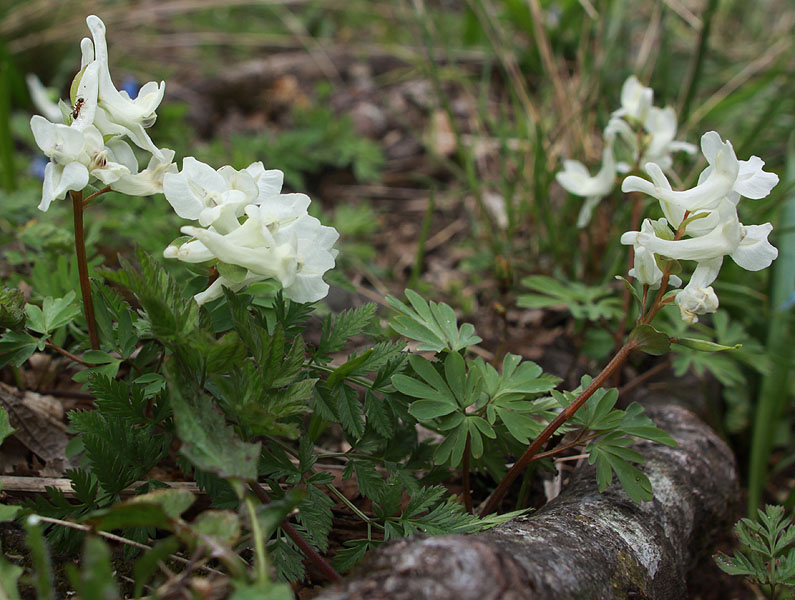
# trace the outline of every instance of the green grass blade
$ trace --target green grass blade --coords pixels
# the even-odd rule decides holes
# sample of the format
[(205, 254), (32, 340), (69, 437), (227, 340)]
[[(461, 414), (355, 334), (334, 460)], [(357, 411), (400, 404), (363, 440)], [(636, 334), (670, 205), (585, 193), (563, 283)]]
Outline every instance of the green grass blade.
[[(773, 266), (772, 285), (770, 299), (772, 309), (768, 329), (767, 344), (772, 366), (771, 372), (761, 381), (754, 423), (749, 470), (748, 514), (753, 516), (759, 508), (773, 442), (774, 431), (786, 405), (788, 394), (787, 382), (791, 365), (791, 350), (792, 340), (790, 328), (791, 319), (787, 302), (792, 296), (795, 286), (792, 275), (795, 270), (795, 191), (790, 190), (782, 212), (778, 240), (779, 255)], [(790, 139), (785, 180), (786, 184), (795, 180), (795, 134)]]

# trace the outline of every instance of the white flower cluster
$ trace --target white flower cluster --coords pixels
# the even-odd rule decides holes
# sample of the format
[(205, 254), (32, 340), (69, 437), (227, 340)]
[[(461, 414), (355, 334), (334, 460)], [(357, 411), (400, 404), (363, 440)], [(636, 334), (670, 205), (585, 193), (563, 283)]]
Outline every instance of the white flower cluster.
[[(613, 112), (603, 133), (604, 143), (601, 169), (592, 177), (584, 164), (574, 160), (564, 160), (563, 171), (556, 173), (556, 179), (561, 186), (572, 194), (586, 198), (576, 222), (578, 227), (585, 227), (590, 220), (594, 209), (602, 199), (614, 189), (617, 174), (628, 172), (633, 164), (657, 163), (663, 170), (672, 166), (671, 153), (675, 151), (696, 152), (695, 146), (686, 142), (676, 141), (677, 119), (675, 112), (671, 107), (660, 108), (653, 106), (653, 90), (642, 85), (634, 75), (626, 80), (621, 89), (621, 108)], [(629, 162), (617, 160), (617, 155), (625, 155)]]
[[(283, 172), (265, 169), (260, 161), (239, 172), (228, 165), (217, 170), (190, 157), (184, 159), (182, 172), (178, 172), (173, 150), (157, 148), (145, 131), (156, 121), (155, 111), (164, 96), (165, 82), (145, 84), (135, 99), (115, 88), (109, 73), (105, 25), (97, 16), (89, 16), (86, 20), (94, 41), (83, 38), (81, 68), (72, 85), (72, 106), (52, 104), (39, 80), (28, 78), (32, 97), (46, 117), (34, 116), (30, 124), (37, 143), (50, 160), (46, 167), (40, 209), (46, 211), (53, 200), (63, 197), (68, 190), (81, 191), (93, 180), (128, 195), (148, 195), (162, 192), (180, 217), (197, 221), (201, 227), (185, 226), (180, 230), (194, 239), (166, 248), (164, 256), (190, 262), (218, 261), (221, 276), (195, 298), (199, 305), (222, 295), (222, 286), (237, 291), (249, 283), (270, 279), (279, 280), (287, 297), (298, 302), (314, 302), (326, 296), (329, 288), (321, 276), (335, 265), (336, 250), (332, 248), (339, 234), (306, 213), (311, 200), (305, 194), (282, 194)], [(125, 139), (152, 155), (147, 167), (140, 172), (135, 154)], [(62, 123), (51, 122), (61, 116)]]
[[(767, 240), (773, 225), (743, 225), (738, 219), (737, 206), (742, 196), (753, 199), (765, 198), (779, 181), (777, 175), (763, 171), (764, 162), (754, 155), (748, 160), (738, 160), (730, 142), (722, 140), (718, 133), (713, 131), (702, 135), (701, 148), (708, 165), (700, 175), (697, 185), (690, 190), (674, 191), (658, 164), (650, 161), (644, 166), (652, 181), (633, 176), (627, 177), (620, 188), (625, 192), (638, 191), (658, 199), (665, 217), (657, 221), (645, 220), (640, 230), (623, 233), (621, 244), (634, 245), (636, 262), (631, 273), (644, 285), (659, 287), (663, 275), (657, 264), (656, 255), (677, 260), (695, 260), (698, 264), (688, 284), (675, 298), (684, 320), (691, 323), (697, 322), (697, 315), (715, 312), (718, 307), (718, 299), (711, 285), (718, 275), (724, 257), (728, 255), (742, 268), (755, 271), (768, 267), (779, 253)], [(684, 220), (685, 225), (683, 233), (688, 239), (675, 239), (673, 230), (679, 229)]]
[[(31, 119), (31, 128), (37, 144), (51, 161), (46, 165), (40, 209), (46, 212), (53, 200), (61, 198), (70, 190), (81, 191), (92, 181), (129, 195), (148, 195), (161, 192), (165, 173), (176, 171), (173, 150), (157, 148), (145, 131), (156, 121), (155, 111), (161, 102), (165, 89), (165, 83), (148, 82), (133, 100), (126, 92), (117, 90), (110, 76), (105, 26), (99, 18), (92, 15), (86, 21), (93, 39), (84, 38), (81, 43), (81, 69), (74, 79), (71, 89), (71, 106), (61, 102), (58, 107), (48, 100), (38, 80), (29, 79), (33, 99), (48, 118), (37, 115)], [(152, 155), (147, 167), (141, 171), (133, 150), (125, 139)]]
[(321, 225), (320, 221), (306, 213), (311, 200), (304, 194), (281, 194), (283, 175), (279, 170), (265, 170), (261, 162), (254, 163), (240, 172), (227, 165), (218, 170), (187, 156), (180, 174), (170, 173), (165, 176), (163, 185), (166, 197), (180, 217), (198, 221), (202, 227), (184, 226), (181, 231), (194, 239), (166, 248), (164, 256), (194, 263), (216, 260), (238, 268), (235, 277), (222, 274), (204, 291), (194, 296), (199, 305), (222, 296), (222, 286), (235, 291), (253, 282), (274, 279), (281, 283), (286, 297), (300, 303), (317, 301), (327, 295), (329, 287), (322, 279), (323, 274), (334, 266), (337, 252), (333, 247), (339, 235), (334, 228)]

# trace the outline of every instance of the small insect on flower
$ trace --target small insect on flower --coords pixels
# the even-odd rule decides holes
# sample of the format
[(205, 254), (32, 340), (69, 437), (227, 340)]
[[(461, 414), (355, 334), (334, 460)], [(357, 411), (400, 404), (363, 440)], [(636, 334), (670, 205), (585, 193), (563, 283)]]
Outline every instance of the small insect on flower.
[(80, 110), (84, 104), (85, 100), (84, 98), (80, 97), (81, 98), (77, 98), (72, 112), (72, 117), (75, 121), (78, 118)]

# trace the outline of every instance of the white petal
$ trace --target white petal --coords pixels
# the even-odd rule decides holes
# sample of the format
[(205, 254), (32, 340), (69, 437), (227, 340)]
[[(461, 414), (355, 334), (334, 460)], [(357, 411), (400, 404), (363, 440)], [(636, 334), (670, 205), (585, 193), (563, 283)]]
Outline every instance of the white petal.
[(730, 256), (739, 266), (747, 270), (756, 271), (766, 268), (778, 257), (778, 251), (767, 239), (773, 228), (769, 222), (762, 225), (755, 225), (743, 226), (744, 236), (736, 250)]
[(32, 101), (37, 110), (48, 120), (54, 123), (58, 123), (62, 122), (62, 116), (57, 104), (50, 97), (49, 92), (35, 74), (30, 73), (26, 75), (26, 82), (30, 95)]
[(713, 130), (702, 135), (701, 142), (701, 147), (702, 153), (705, 157), (710, 165), (714, 164), (719, 151), (723, 148), (724, 144), (719, 134)]
[(45, 167), (45, 176), (43, 186), (42, 199), (38, 207), (41, 211), (47, 211), (51, 202), (56, 199), (62, 198), (67, 191), (81, 191), (87, 186), (89, 178), (88, 169), (82, 164), (75, 162), (70, 163), (64, 166), (58, 165), (51, 162)]
[(300, 303), (306, 303), (318, 301), (325, 297), (328, 293), (329, 289), (329, 285), (325, 283), (320, 275), (311, 275), (309, 276), (298, 274), (292, 284), (284, 289), (285, 296), (291, 300)]
[(766, 172), (762, 170), (764, 163), (758, 156), (751, 156), (749, 160), (745, 161), (739, 161), (740, 165), (739, 172), (734, 188), (740, 195), (752, 199), (760, 199), (768, 196), (771, 191), (779, 182), (779, 177), (774, 173)]

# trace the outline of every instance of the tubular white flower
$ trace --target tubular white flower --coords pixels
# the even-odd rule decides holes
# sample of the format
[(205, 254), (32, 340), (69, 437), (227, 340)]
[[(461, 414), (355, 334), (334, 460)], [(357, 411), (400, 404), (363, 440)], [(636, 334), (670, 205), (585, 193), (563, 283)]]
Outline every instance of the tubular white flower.
[[(89, 49), (89, 44), (82, 43), (83, 58), (86, 68), (81, 81), (91, 82), (96, 77), (98, 89), (97, 108), (94, 123), (104, 135), (126, 135), (138, 146), (150, 152), (161, 160), (165, 158), (146, 133), (145, 129), (152, 126), (156, 119), (156, 110), (162, 100), (165, 90), (165, 82), (149, 82), (142, 87), (136, 99), (131, 99), (127, 93), (116, 89), (110, 76), (105, 25), (97, 16), (91, 15), (85, 19), (93, 38), (93, 48)], [(92, 72), (90, 79), (88, 69), (96, 64), (96, 76)], [(90, 99), (86, 99), (87, 104), (91, 105)]]
[(602, 166), (595, 176), (591, 176), (586, 167), (581, 162), (572, 160), (565, 160), (563, 164), (564, 169), (556, 174), (555, 178), (561, 186), (569, 192), (577, 196), (585, 197), (585, 201), (578, 216), (577, 227), (581, 228), (587, 225), (590, 220), (594, 209), (604, 196), (608, 195), (613, 189), (615, 185), (616, 165), (613, 153), (613, 135), (607, 135), (605, 141), (605, 146), (602, 153)]
[(39, 210), (46, 211), (53, 200), (60, 198), (68, 191), (79, 191), (85, 188), (92, 176), (106, 185), (116, 181), (131, 171), (117, 159), (112, 149), (104, 145), (101, 133), (94, 126), (88, 126), (82, 130), (62, 124), (55, 124), (48, 121), (43, 117), (37, 115), (31, 118), (31, 129), (37, 144), (51, 161), (45, 168), (45, 176)]
[(645, 231), (624, 233), (621, 238), (621, 243), (626, 245), (633, 244), (643, 246), (657, 254), (679, 260), (692, 260), (701, 261), (725, 256), (736, 251), (742, 239), (742, 227), (737, 218), (735, 206), (727, 200), (723, 200), (718, 209), (720, 223), (710, 232), (698, 237), (678, 240), (664, 240), (651, 233)]
[(258, 203), (261, 203), (266, 197), (280, 194), (283, 184), (284, 176), (282, 171), (274, 169), (270, 170), (266, 170), (262, 162), (258, 161), (253, 163), (244, 170), (252, 176), (258, 188)]
[(674, 191), (659, 166), (653, 163), (647, 163), (644, 168), (651, 177), (652, 182), (634, 176), (626, 177), (621, 188), (623, 192), (638, 191), (656, 198), (660, 200), (667, 217), (677, 227), (685, 210), (692, 213), (702, 210), (712, 210), (725, 198), (734, 196), (735, 200), (739, 200), (737, 194), (756, 199), (766, 197), (778, 182), (778, 175), (762, 171), (764, 162), (754, 155), (747, 161), (738, 161), (730, 141), (724, 142), (715, 131), (704, 133), (701, 140), (702, 151), (709, 165), (702, 173), (696, 186), (690, 190)]
[(137, 161), (132, 154), (132, 162), (124, 162), (130, 169), (130, 174), (124, 175), (111, 185), (113, 190), (130, 195), (139, 196), (144, 196), (163, 193), (163, 182), (166, 174), (176, 174), (178, 170), (176, 165), (173, 161), (175, 154), (174, 150), (162, 148), (162, 159), (153, 154), (147, 166), (143, 171), (137, 172)]
[(653, 100), (653, 90), (642, 85), (635, 75), (631, 75), (624, 83), (621, 90), (621, 108), (613, 112), (613, 116), (618, 117), (627, 117), (643, 124), (646, 119), (648, 111), (652, 104)]
[(683, 151), (691, 154), (695, 153), (697, 149), (695, 145), (689, 143), (674, 140), (677, 129), (677, 119), (675, 111), (670, 106), (662, 109), (652, 106), (648, 111), (644, 124), (644, 128), (647, 133), (644, 152), (639, 162), (645, 163), (650, 162), (658, 164), (662, 169), (669, 169), (673, 161), (670, 153), (676, 151)]
[(746, 270), (757, 271), (768, 267), (778, 257), (778, 251), (767, 239), (773, 228), (769, 222), (762, 225), (751, 225), (745, 226), (741, 224), (741, 239), (736, 249), (730, 255), (734, 262)]
[(182, 227), (180, 231), (196, 239), (178, 246), (172, 245), (165, 249), (164, 256), (190, 262), (202, 262), (213, 259), (247, 269), (243, 281), (233, 282), (221, 276), (205, 291), (195, 296), (196, 302), (203, 303), (221, 296), (223, 286), (236, 291), (251, 282), (274, 279), (281, 283), (286, 297), (297, 302), (314, 302), (326, 296), (329, 286), (321, 279), (324, 273), (335, 266), (336, 250), (332, 249), (339, 235), (333, 228), (324, 226), (315, 218), (306, 213), (310, 198), (302, 194), (287, 194), (269, 197), (262, 205), (250, 204), (245, 207), (246, 221), (227, 233), (219, 232), (213, 227), (206, 229), (189, 226)]
[(61, 111), (56, 102), (53, 101), (50, 96), (50, 90), (44, 86), (38, 77), (31, 73), (26, 75), (26, 82), (31, 99), (37, 110), (48, 120), (54, 123), (63, 123)]
[(191, 157), (186, 157), (183, 161), (183, 169), (180, 173), (170, 172), (165, 173), (163, 179), (163, 190), (168, 201), (180, 217), (192, 220), (198, 220), (201, 225), (205, 227), (212, 225), (220, 234), (229, 233), (238, 227), (238, 217), (242, 216), (248, 199), (244, 192), (236, 189), (230, 189), (226, 179), (211, 167)]

